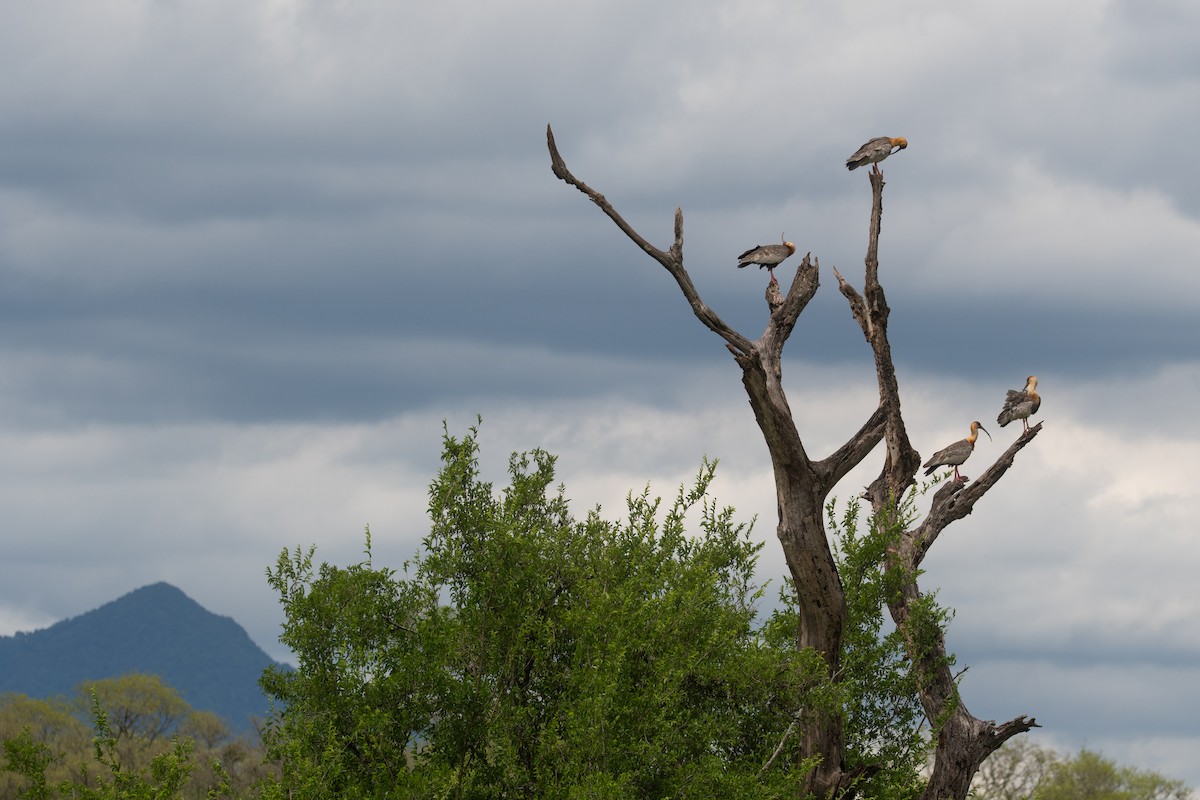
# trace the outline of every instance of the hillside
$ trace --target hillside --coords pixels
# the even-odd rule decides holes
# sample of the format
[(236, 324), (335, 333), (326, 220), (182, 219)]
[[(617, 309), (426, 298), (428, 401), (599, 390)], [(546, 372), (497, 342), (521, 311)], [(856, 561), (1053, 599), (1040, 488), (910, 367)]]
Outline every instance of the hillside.
[(38, 631), (0, 637), (0, 692), (20, 692), (36, 698), (67, 693), (83, 681), (119, 676), (131, 672), (156, 674), (176, 689), (193, 708), (214, 711), (224, 717), (235, 731), (249, 731), (251, 716), (265, 716), (269, 705), (256, 682), (265, 668), (275, 662), (257, 646), (233, 619), (210, 613), (174, 586), (159, 582), (134, 591), (96, 609)]

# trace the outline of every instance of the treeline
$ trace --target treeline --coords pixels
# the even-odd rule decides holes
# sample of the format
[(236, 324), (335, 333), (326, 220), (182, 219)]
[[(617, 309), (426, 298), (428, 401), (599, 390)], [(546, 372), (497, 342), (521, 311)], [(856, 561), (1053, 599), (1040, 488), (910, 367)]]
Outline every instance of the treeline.
[[(53, 798), (189, 800), (196, 798), (258, 798), (279, 796), (284, 788), (279, 770), (267, 761), (266, 751), (259, 743), (231, 735), (223, 721), (211, 713), (194, 710), (156, 676), (132, 675), (82, 685), (73, 697), (43, 701), (16, 694), (0, 695), (0, 740), (5, 758), (0, 764), (0, 800)], [(977, 800), (1188, 800), (1192, 795), (1186, 783), (1152, 771), (1121, 765), (1088, 748), (1067, 755), (1020, 738), (1008, 743), (986, 761), (976, 777), (971, 796)]]
[(87, 798), (94, 800), (149, 798), (188, 800), (221, 796), (252, 797), (255, 785), (279, 771), (268, 763), (261, 740), (233, 734), (222, 718), (211, 712), (193, 709), (173, 688), (154, 675), (132, 674), (81, 684), (71, 696), (40, 700), (20, 694), (0, 694), (0, 739), (3, 743), (3, 770), (0, 774), (0, 799)]
[(1025, 739), (1017, 739), (1007, 743), (984, 762), (972, 785), (972, 796), (979, 800), (1188, 800), (1193, 794), (1184, 781), (1166, 777), (1156, 772), (1121, 765), (1097, 752), (1085, 748), (1072, 755), (1065, 755), (1052, 749), (1036, 745)]

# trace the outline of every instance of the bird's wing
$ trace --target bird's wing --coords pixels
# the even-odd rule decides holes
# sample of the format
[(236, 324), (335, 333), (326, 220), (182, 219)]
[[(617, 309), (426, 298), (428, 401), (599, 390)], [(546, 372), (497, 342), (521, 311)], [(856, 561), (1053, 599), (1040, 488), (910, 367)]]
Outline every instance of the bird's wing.
[(1013, 414), (1018, 411), (1023, 411), (1026, 404), (1031, 406), (1030, 413), (1036, 411), (1037, 405), (1029, 395), (1023, 390), (1008, 390), (1006, 396), (1005, 402), (998, 418), (998, 422), (1002, 424), (1006, 424), (1014, 419)]
[(922, 466), (927, 467), (946, 465), (953, 463), (952, 459), (957, 456), (959, 452), (965, 446), (969, 446), (965, 439), (956, 442), (937, 452)]
[(864, 158), (869, 158), (881, 151), (886, 152), (890, 151), (891, 147), (891, 143), (889, 137), (876, 137), (863, 144), (847, 161), (855, 161)]
[(773, 265), (778, 263), (785, 259), (790, 253), (784, 245), (762, 245), (747, 251), (739, 256), (739, 262)]
[(1040, 398), (1035, 399), (1023, 391), (1017, 392), (1010, 389), (1004, 405), (996, 420), (1002, 427), (1023, 416), (1027, 417), (1035, 413), (1040, 405)]
[(893, 145), (888, 137), (877, 137), (864, 144), (859, 150), (846, 161), (847, 168), (852, 170), (865, 165), (882, 161), (891, 153)]

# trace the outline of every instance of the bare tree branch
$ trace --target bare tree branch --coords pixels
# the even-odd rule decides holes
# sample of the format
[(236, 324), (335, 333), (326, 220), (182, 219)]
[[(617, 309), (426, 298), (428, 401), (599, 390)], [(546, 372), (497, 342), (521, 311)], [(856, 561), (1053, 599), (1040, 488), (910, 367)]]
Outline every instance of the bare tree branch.
[(547, 142), (551, 158), (552, 171), (560, 179), (578, 189), (592, 200), (630, 239), (671, 273), (676, 280), (697, 317), (711, 330), (724, 338), (735, 353), (748, 354), (754, 347), (749, 340), (722, 321), (719, 316), (704, 303), (682, 264), (683, 230), (683, 217), (681, 209), (677, 208), (675, 213), (674, 228), (675, 239), (669, 251), (660, 250), (643, 238), (612, 206), (604, 196), (576, 178), (568, 169), (557, 148), (551, 127), (547, 125)]
[[(772, 306), (768, 300), (771, 311), (768, 324), (761, 341), (771, 343), (772, 352), (776, 358), (781, 357), (783, 347), (794, 329), (798, 318), (819, 288), (819, 262), (811, 257), (811, 253), (805, 255), (797, 269), (786, 295), (777, 306)], [(773, 285), (778, 292), (778, 287), (773, 284), (768, 287), (769, 293)]]
[(972, 513), (975, 505), (998, 481), (1013, 464), (1017, 453), (1033, 440), (1041, 430), (1043, 423), (1039, 423), (1025, 432), (974, 482), (968, 488), (965, 483), (947, 482), (935, 495), (931, 507), (924, 520), (910, 533), (917, 545), (914, 555), (914, 566), (919, 565), (937, 537), (947, 525)]
[(887, 323), (890, 312), (879, 276), (878, 253), (882, 214), (883, 175), (872, 171), (869, 176), (872, 193), (872, 209), (867, 254), (865, 260), (864, 292), (860, 296), (839, 272), (835, 272), (839, 282), (839, 289), (846, 298), (872, 350), (875, 362), (880, 401), (885, 413), (884, 439), (887, 446), (887, 456), (880, 474), (870, 491), (876, 513), (888, 504), (888, 497), (899, 498), (914, 482), (914, 478), (921, 459), (909, 440), (901, 411), (899, 388), (887, 332)]
[(768, 769), (778, 756), (789, 738), (797, 726), (801, 718), (801, 713), (797, 712), (781, 738), (778, 744), (771, 755), (759, 770), (758, 775), (759, 777)]
[(886, 411), (884, 405), (880, 404), (855, 435), (828, 457), (814, 464), (814, 470), (821, 474), (823, 482), (829, 487), (827, 494), (852, 469), (860, 463), (876, 447), (883, 436)]

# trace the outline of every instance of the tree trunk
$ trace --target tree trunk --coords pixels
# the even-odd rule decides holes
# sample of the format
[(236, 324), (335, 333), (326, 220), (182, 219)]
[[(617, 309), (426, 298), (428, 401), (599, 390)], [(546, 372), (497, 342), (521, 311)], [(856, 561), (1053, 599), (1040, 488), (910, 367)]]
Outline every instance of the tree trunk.
[[(796, 589), (799, 618), (797, 648), (811, 648), (823, 656), (830, 679), (838, 673), (847, 610), (842, 585), (827, 541), (822, 518), (827, 488), (805, 452), (780, 383), (780, 367), (775, 348), (757, 343), (751, 354), (734, 354), (743, 371), (743, 382), (756, 418), (771, 455), (777, 493), (778, 517), (777, 533)], [(807, 790), (818, 797), (829, 797), (841, 783), (844, 769), (844, 732), (840, 715), (812, 712), (800, 718), (801, 759), (820, 755), (820, 762), (810, 775)], [(815, 293), (817, 272), (805, 259), (801, 266), (800, 276), (793, 286), (809, 279)]]

